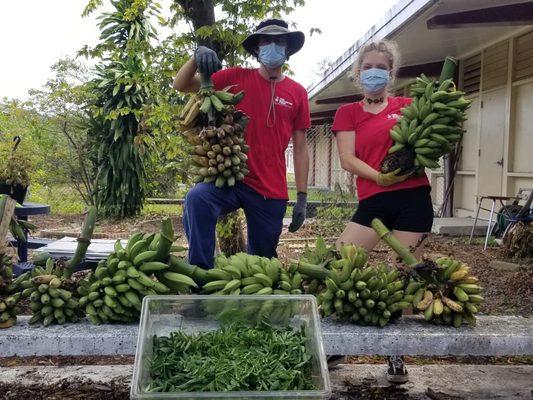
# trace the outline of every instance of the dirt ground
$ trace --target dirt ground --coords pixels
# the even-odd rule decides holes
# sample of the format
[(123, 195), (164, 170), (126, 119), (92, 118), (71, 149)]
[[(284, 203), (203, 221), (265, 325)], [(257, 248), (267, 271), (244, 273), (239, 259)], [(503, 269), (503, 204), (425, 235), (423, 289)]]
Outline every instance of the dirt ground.
[[(75, 380), (62, 380), (59, 384), (47, 386), (38, 384), (30, 386), (0, 384), (0, 400), (18, 400), (22, 399), (43, 400), (125, 400), (129, 399), (129, 386), (120, 383), (106, 384), (98, 382)], [(393, 387), (383, 388), (372, 387), (371, 383), (366, 384), (354, 385), (350, 386), (347, 390), (336, 393), (329, 399), (334, 400), (410, 400), (415, 398), (406, 394), (406, 389)], [(444, 398), (436, 398), (434, 399), (444, 400)]]
[[(105, 384), (98, 382), (75, 380), (64, 380), (57, 384), (46, 386), (38, 384), (30, 386), (0, 384), (0, 400), (18, 400), (22, 399), (43, 400), (124, 400), (129, 399), (129, 386), (124, 384), (119, 383)], [(352, 385), (345, 390), (334, 394), (330, 399), (333, 400), (414, 400), (414, 398), (406, 393), (406, 389), (393, 387), (379, 388), (375, 387), (369, 382), (368, 384)], [(437, 400), (453, 400), (449, 398), (433, 397)]]
[(26, 385), (0, 384), (0, 400), (80, 400), (124, 400), (129, 399), (129, 386), (119, 382), (105, 383), (82, 380), (65, 379), (57, 384), (52, 385), (36, 384), (30, 386)]
[[(57, 366), (55, 367), (90, 365), (132, 365), (134, 362), (134, 356), (122, 356), (58, 356), (8, 357), (0, 358), (0, 367), (31, 366)], [(417, 357), (405, 356), (405, 364), (412, 365), (441, 364), (470, 364), (493, 365), (533, 365), (533, 356), (487, 357), (489, 356), (467, 356), (459, 357), (455, 356), (437, 357)], [(350, 364), (386, 364), (386, 357), (382, 356), (349, 356), (347, 362)]]

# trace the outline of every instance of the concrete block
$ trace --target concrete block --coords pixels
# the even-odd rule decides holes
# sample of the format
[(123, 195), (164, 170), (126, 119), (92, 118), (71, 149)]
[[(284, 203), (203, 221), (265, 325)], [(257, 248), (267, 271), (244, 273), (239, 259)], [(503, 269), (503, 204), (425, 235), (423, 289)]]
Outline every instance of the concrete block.
[[(533, 319), (513, 316), (479, 316), (477, 327), (464, 326), (459, 329), (428, 324), (417, 316), (407, 316), (383, 328), (357, 326), (326, 319), (322, 320), (322, 332), (326, 354), (363, 355), (469, 355), (488, 356), (511, 355), (533, 355)], [(87, 322), (60, 326), (54, 325), (47, 327), (28, 325), (28, 317), (22, 316), (19, 323), (10, 329), (0, 330), (0, 357), (18, 356), (75, 355), (135, 355), (138, 325), (91, 325)]]
[[(467, 217), (461, 218), (455, 217), (453, 218), (435, 218), (432, 227), (432, 233), (443, 235), (456, 236), (469, 236), (474, 222), (474, 218)], [(484, 236), (486, 233), (488, 222), (484, 221), (478, 220), (474, 234), (476, 236)]]
[(494, 269), (499, 271), (510, 272), (514, 272), (518, 271), (522, 268), (533, 268), (529, 265), (525, 265), (527, 264), (522, 265), (517, 263), (503, 261), (497, 260), (494, 260), (490, 261), (489, 266)]
[(0, 357), (15, 356), (72, 355), (130, 355), (135, 354), (135, 350), (137, 338), (138, 325), (113, 325), (109, 324), (97, 325), (92, 325), (87, 321), (74, 324), (42, 326), (28, 324), (29, 316), (20, 316), (17, 325), (8, 329), (0, 330)]

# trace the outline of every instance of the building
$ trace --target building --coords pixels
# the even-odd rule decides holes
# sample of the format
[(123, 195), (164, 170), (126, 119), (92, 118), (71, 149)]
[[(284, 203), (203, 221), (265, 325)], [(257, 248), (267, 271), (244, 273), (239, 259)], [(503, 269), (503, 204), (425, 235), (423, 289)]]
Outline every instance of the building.
[(368, 41), (385, 38), (394, 40), (399, 44), (403, 62), (394, 91), (405, 94), (410, 83), (421, 73), (437, 77), (445, 56), (453, 56), (459, 60), (457, 79), (458, 85), (473, 101), (465, 126), (466, 132), (459, 148), (456, 172), (445, 174), (452, 179), (446, 184), (443, 170), (428, 171), (433, 188), (432, 192), (434, 204), (438, 208), (448, 199), (450, 214), (457, 216), (471, 215), (476, 206), (476, 195), (486, 194), (506, 196), (516, 194), (520, 188), (533, 188), (533, 124), (530, 119), (533, 112), (533, 2), (496, 0), (400, 0), (385, 16), (325, 71), (322, 77), (308, 88), (313, 127), (310, 131), (309, 139), (311, 158), (310, 185), (333, 187), (336, 182), (343, 183), (351, 179), (340, 168), (334, 141), (329, 130), (335, 111), (340, 105), (357, 100), (358, 94), (348, 75), (356, 57), (358, 49)]

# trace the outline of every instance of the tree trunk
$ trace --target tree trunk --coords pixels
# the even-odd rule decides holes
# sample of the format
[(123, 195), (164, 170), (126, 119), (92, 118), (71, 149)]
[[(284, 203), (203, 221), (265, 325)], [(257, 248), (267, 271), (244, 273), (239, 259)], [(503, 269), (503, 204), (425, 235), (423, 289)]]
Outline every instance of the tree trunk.
[(219, 218), (217, 229), (219, 247), (221, 252), (227, 256), (246, 251), (246, 244), (243, 232), (243, 220), (239, 211), (235, 211), (235, 212), (225, 215)]
[[(191, 22), (194, 30), (195, 31), (204, 26), (214, 25), (215, 21), (215, 17), (213, 0), (174, 0), (183, 9), (186, 19)], [(202, 38), (198, 37), (196, 38), (198, 45), (206, 46), (216, 51), (221, 61), (226, 55), (222, 52), (223, 48), (222, 43), (216, 41), (209, 37)]]
[(9, 230), (10, 223), (15, 211), (16, 203), (14, 199), (7, 195), (0, 195), (0, 249), (3, 249), (6, 243), (7, 234)]

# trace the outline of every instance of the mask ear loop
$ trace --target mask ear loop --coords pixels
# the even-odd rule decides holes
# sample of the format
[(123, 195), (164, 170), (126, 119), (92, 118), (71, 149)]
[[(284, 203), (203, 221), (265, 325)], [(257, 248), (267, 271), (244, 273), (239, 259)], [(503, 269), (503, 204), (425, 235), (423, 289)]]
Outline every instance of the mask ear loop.
[[(271, 80), (271, 97), (267, 119), (266, 124), (268, 128), (270, 128), (274, 127), (276, 123), (275, 106), (275, 101), (274, 103), (275, 95), (275, 90), (276, 82), (275, 80)], [(271, 120), (271, 116), (272, 114), (272, 118)]]

